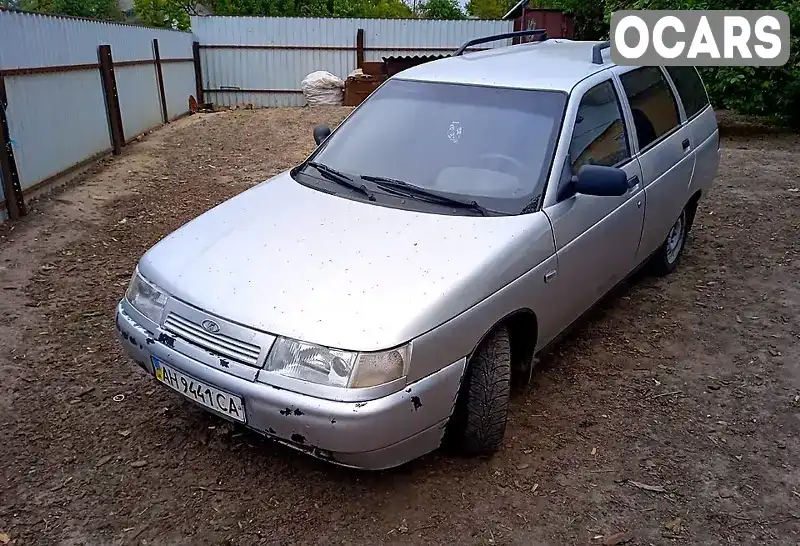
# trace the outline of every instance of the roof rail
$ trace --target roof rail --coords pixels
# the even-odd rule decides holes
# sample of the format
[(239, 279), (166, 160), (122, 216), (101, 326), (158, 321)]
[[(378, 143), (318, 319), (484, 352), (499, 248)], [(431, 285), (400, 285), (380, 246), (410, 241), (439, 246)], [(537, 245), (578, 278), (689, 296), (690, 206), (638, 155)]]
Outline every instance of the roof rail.
[(453, 56), (459, 56), (463, 54), (467, 48), (475, 45), (511, 38), (530, 36), (538, 36), (538, 42), (547, 40), (547, 34), (545, 29), (531, 29), (533, 30), (528, 30), (499, 34), (473, 39), (466, 42), (455, 52)]
[(592, 63), (601, 65), (603, 64), (602, 51), (611, 47), (610, 41), (605, 41), (598, 44), (595, 44), (592, 49)]

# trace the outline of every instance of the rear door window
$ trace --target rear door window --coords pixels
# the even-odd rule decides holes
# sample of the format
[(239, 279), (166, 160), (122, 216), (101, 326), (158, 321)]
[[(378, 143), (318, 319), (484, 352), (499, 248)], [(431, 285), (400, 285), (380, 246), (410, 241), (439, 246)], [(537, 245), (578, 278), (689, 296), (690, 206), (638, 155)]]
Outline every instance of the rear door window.
[(608, 166), (615, 166), (630, 158), (630, 151), (619, 100), (613, 85), (610, 80), (591, 88), (583, 97), (580, 102), (570, 145), (570, 160), (572, 173), (577, 174), (578, 170), (585, 164)]
[(665, 69), (673, 81), (680, 97), (686, 113), (686, 117), (690, 118), (707, 106), (709, 102), (704, 86), (696, 69), (690, 66), (669, 66)]
[(675, 97), (662, 71), (657, 67), (642, 67), (623, 74), (619, 76), (630, 104), (640, 150), (644, 149), (680, 124), (679, 114)]

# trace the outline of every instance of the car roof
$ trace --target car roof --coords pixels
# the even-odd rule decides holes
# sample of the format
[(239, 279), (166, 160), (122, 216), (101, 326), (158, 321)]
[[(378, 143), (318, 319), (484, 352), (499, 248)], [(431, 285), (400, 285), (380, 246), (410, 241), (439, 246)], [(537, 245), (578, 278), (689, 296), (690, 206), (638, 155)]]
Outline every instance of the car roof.
[(593, 64), (592, 59), (592, 48), (600, 41), (576, 41), (565, 39), (549, 39), (541, 42), (532, 42), (474, 52), (421, 64), (402, 71), (393, 77), (398, 79), (513, 88), (553, 90), (569, 92), (580, 81), (593, 74), (614, 66), (609, 57), (609, 49), (604, 49), (604, 64)]

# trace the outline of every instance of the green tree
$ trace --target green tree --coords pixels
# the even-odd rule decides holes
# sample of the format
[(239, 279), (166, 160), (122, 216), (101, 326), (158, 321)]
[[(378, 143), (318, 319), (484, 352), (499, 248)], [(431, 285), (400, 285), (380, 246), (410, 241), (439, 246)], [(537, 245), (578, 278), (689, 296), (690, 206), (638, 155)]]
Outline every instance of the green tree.
[(800, 3), (796, 0), (560, 0), (533, 0), (538, 7), (558, 8), (575, 14), (575, 39), (595, 40), (608, 38), (611, 12), (627, 9), (712, 10), (745, 9), (757, 10), (776, 9), (786, 11), (791, 23), (791, 44), (789, 61), (781, 67), (704, 67), (700, 69), (714, 108), (728, 109), (745, 114), (765, 116), (800, 130)]
[(189, 4), (180, 0), (134, 0), (134, 4), (136, 15), (143, 24), (150, 26), (161, 27), (184, 31), (190, 29), (190, 13), (194, 4)]
[(454, 20), (465, 19), (465, 15), (458, 4), (457, 0), (429, 0), (419, 5), (419, 13), (425, 18), (430, 19), (435, 19)]
[(409, 6), (402, 0), (361, 0), (357, 1), (349, 0), (336, 0), (334, 11), (334, 16), (339, 17), (370, 18), (411, 18), (413, 14)]
[(113, 20), (117, 21), (122, 20), (123, 16), (116, 3), (116, 0), (20, 0), (18, 5), (20, 9), (33, 12), (80, 17), (95, 18), (105, 20)]
[(517, 3), (509, 0), (469, 0), (465, 7), (468, 14), (482, 19), (500, 19)]
[(343, 17), (366, 18), (407, 18), (412, 16), (411, 10), (403, 0), (209, 0), (207, 4), (216, 15), (242, 15), (265, 16), (301, 17)]

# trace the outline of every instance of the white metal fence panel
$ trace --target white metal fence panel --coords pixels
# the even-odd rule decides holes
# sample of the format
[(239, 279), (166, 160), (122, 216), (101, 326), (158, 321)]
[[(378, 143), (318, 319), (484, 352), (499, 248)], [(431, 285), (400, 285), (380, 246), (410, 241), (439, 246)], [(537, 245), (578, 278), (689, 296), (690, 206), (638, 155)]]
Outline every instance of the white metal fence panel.
[(193, 63), (164, 63), (162, 67), (163, 80), (167, 106), (168, 118), (171, 120), (184, 114), (189, 110), (188, 97), (196, 94), (194, 66)]
[(12, 144), (22, 189), (30, 189), (112, 147), (98, 59), (98, 45), (110, 44), (125, 136), (129, 139), (162, 123), (161, 105), (154, 61), (153, 39), (158, 38), (160, 59), (170, 61), (162, 64), (168, 115), (171, 119), (189, 111), (188, 97), (195, 92), (192, 52), (193, 37), (191, 33), (54, 16), (0, 11), (0, 75), (4, 80), (8, 98), (7, 114)]
[(10, 133), (21, 186), (24, 190), (90, 157), (108, 150), (111, 145), (99, 70), (83, 70), (67, 72), (5, 77), (8, 105), (7, 113)]
[(159, 126), (163, 123), (159, 91), (155, 65), (136, 65), (115, 68), (115, 76), (118, 92), (123, 127), (126, 140), (129, 140), (144, 132)]
[(188, 33), (103, 22), (44, 15), (0, 11), (0, 34), (2, 42), (0, 49), (0, 69), (25, 68), (97, 63), (97, 45), (110, 44), (115, 62), (152, 59), (152, 38), (158, 38), (161, 58), (191, 58), (193, 36)]
[[(381, 61), (383, 56), (449, 54), (467, 40), (481, 36), (513, 31), (513, 21), (444, 21), (422, 20), (284, 18), (260, 17), (212, 17), (192, 17), (192, 29), (201, 46), (201, 60), (204, 88), (208, 90), (207, 101), (230, 106), (236, 104), (252, 104), (256, 106), (299, 106), (305, 104), (299, 84), (307, 74), (317, 70), (326, 70), (343, 79), (356, 67), (356, 32), (364, 28), (364, 52), (366, 61)], [(484, 45), (491, 48), (509, 45), (507, 40)]]

